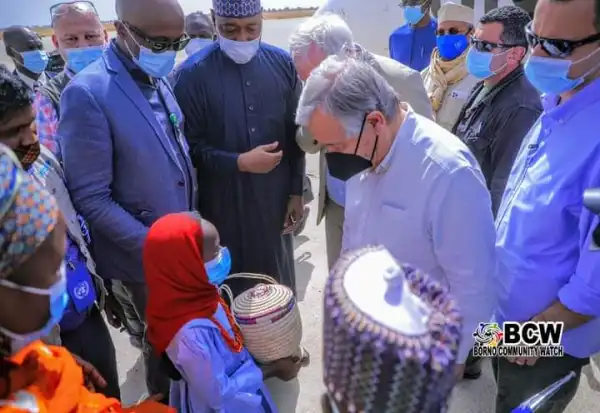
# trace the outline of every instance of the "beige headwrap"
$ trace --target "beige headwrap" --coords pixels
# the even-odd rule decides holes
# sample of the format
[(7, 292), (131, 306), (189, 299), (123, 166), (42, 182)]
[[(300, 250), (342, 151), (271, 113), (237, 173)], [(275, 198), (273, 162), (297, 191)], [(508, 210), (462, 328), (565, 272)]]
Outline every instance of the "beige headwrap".
[[(462, 55), (451, 61), (443, 61), (440, 57), (437, 47), (432, 54), (430, 64), (424, 78), (424, 83), (434, 111), (437, 112), (440, 108), (443, 102), (444, 95), (448, 86), (459, 82), (468, 75), (465, 63), (468, 48)], [(473, 25), (474, 13), (473, 9), (456, 3), (448, 2), (443, 5), (439, 10), (438, 15), (438, 24), (448, 21), (452, 21), (465, 22)]]

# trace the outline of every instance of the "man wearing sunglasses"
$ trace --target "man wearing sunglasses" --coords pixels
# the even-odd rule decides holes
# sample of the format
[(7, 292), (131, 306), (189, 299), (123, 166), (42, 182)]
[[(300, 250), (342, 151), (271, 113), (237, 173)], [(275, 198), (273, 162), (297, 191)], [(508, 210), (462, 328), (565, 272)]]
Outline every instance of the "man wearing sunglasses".
[[(95, 257), (99, 273), (104, 277), (121, 284), (140, 322), (145, 324), (146, 290), (142, 260), (142, 250), (148, 228), (163, 214), (192, 210), (196, 189), (194, 169), (189, 158), (187, 143), (182, 132), (183, 116), (166, 78), (173, 68), (177, 53), (184, 50), (190, 39), (184, 32), (184, 14), (177, 0), (117, 0), (116, 7), (118, 20), (114, 23), (118, 35), (106, 48), (101, 58), (74, 77), (63, 93), (61, 101), (61, 116), (58, 131), (60, 137), (68, 188), (75, 206), (89, 225), (93, 236)], [(153, 352), (148, 343), (143, 342), (147, 386), (150, 394), (163, 394), (168, 401), (169, 381), (160, 366), (160, 358)]]
[[(198, 207), (204, 218), (214, 223), (221, 235), (222, 243), (229, 248), (232, 258), (232, 272), (251, 272), (268, 274), (295, 291), (296, 286), (292, 234), (304, 217), (303, 190), (305, 166), (304, 154), (297, 145), (295, 138), (297, 128), (294, 117), (301, 85), (289, 53), (262, 41), (262, 8), (260, 0), (214, 0), (212, 13), (217, 31), (217, 41), (202, 52), (196, 62), (176, 73), (175, 93), (185, 115), (185, 132), (190, 146), (192, 159), (198, 171), (199, 185), (204, 189), (199, 193)], [(246, 280), (230, 280), (235, 296), (253, 285)]]
[(393, 32), (389, 39), (389, 49), (390, 57), (419, 72), (426, 68), (429, 64), (432, 51), (436, 46), (436, 37), (437, 23), (436, 19), (431, 16), (431, 0), (401, 0), (400, 5), (403, 9), (405, 24)]
[(582, 368), (600, 348), (600, 253), (589, 248), (599, 218), (583, 206), (582, 193), (585, 188), (600, 186), (600, 141), (599, 137), (600, 91), (600, 0), (538, 0), (533, 21), (526, 30), (531, 56), (524, 64), (525, 75), (542, 94), (544, 111), (525, 139), (512, 170), (497, 217), (497, 249), (500, 265), (499, 280), (504, 286), (499, 297), (499, 308), (496, 314), (496, 321), (549, 321), (565, 323), (562, 344), (565, 352), (564, 357), (499, 359), (493, 363), (498, 379), (497, 413), (508, 413), (522, 401), (573, 370), (578, 375), (553, 396), (551, 407), (538, 411), (544, 413), (563, 413), (576, 393)]
[(512, 165), (523, 139), (542, 111), (539, 94), (524, 75), (522, 61), (527, 52), (527, 44), (525, 36), (525, 26), (530, 20), (528, 14), (521, 8), (514, 6), (504, 6), (492, 10), (482, 17), (471, 39), (471, 46), (466, 59), (467, 69), (479, 82), (471, 92), (453, 127), (452, 132), (463, 140), (478, 160), (492, 196), (492, 209), (496, 215)]
[(477, 79), (468, 73), (465, 62), (470, 39), (473, 29), (474, 9), (448, 1), (440, 8), (438, 14), (437, 45), (432, 54), (429, 66), (421, 72), (424, 84), (434, 112), (436, 122), (446, 129), (451, 130), (459, 115), (460, 111)]
[(92, 3), (85, 1), (79, 1), (70, 3), (58, 3), (50, 8), (52, 28), (54, 32), (52, 39), (54, 45), (66, 64), (64, 70), (43, 85), (38, 91), (35, 102), (36, 112), (36, 127), (40, 141), (45, 146), (52, 151), (57, 158), (61, 159), (60, 147), (56, 137), (56, 131), (60, 115), (60, 99), (63, 91), (74, 75), (99, 58), (108, 41), (108, 36)]

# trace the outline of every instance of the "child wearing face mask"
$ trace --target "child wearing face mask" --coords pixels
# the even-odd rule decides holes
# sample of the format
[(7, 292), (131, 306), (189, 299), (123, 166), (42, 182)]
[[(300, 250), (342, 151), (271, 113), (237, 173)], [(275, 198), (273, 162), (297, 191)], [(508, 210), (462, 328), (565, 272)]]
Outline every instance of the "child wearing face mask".
[(107, 385), (92, 367), (78, 360), (65, 348), (43, 344), (40, 339), (46, 337), (61, 320), (68, 302), (64, 260), (66, 235), (66, 225), (54, 197), (40, 187), (21, 167), (18, 159), (6, 146), (0, 145), (0, 262), (0, 413), (21, 413), (26, 412), (53, 413), (87, 412), (106, 413), (175, 413), (173, 409), (149, 400), (131, 408), (123, 408), (117, 400), (95, 392), (86, 386), (86, 373), (91, 373), (93, 382), (98, 386)]
[(148, 292), (147, 317), (149, 340), (155, 351), (162, 356), (164, 366), (171, 378), (170, 404), (181, 413), (206, 413), (217, 411), (224, 413), (276, 413), (277, 409), (263, 381), (268, 375), (287, 379), (295, 376), (299, 365), (291, 360), (281, 360), (268, 366), (259, 367), (244, 346), (242, 334), (224, 300), (220, 297), (218, 288), (229, 274), (231, 263), (229, 251), (221, 246), (218, 232), (214, 226), (196, 213), (178, 213), (164, 216), (154, 223), (148, 233), (143, 254), (143, 261)]

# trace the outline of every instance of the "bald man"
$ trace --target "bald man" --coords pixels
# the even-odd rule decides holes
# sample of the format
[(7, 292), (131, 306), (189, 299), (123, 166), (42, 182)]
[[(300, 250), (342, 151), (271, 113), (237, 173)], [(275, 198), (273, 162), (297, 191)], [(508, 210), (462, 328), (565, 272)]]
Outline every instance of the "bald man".
[[(166, 214), (192, 210), (196, 188), (195, 179), (186, 141), (182, 133), (183, 115), (165, 78), (172, 70), (177, 52), (182, 51), (190, 40), (184, 30), (184, 14), (177, 0), (117, 0), (116, 39), (110, 43), (102, 57), (74, 77), (63, 93), (61, 101), (61, 117), (58, 129), (68, 188), (75, 206), (91, 228), (98, 273), (122, 287), (141, 324), (145, 324), (146, 290), (142, 260), (142, 249), (148, 229), (158, 218)], [(169, 379), (160, 371), (160, 362), (145, 341), (143, 349), (146, 366), (146, 379), (149, 392), (168, 394)]]
[(56, 136), (56, 131), (60, 115), (60, 99), (63, 91), (74, 75), (82, 70), (101, 56), (108, 41), (108, 35), (102, 24), (96, 9), (91, 2), (62, 3), (51, 9), (51, 23), (54, 31), (52, 41), (58, 52), (66, 64), (65, 69), (42, 86), (38, 91), (35, 104), (36, 110), (36, 127), (40, 143), (50, 149), (57, 158), (61, 160), (60, 146)]
[(15, 66), (15, 74), (21, 78), (32, 91), (37, 90), (39, 86), (49, 79), (44, 73), (47, 67), (49, 58), (45, 51), (40, 35), (26, 27), (20, 26), (12, 26), (4, 31), (3, 38), (7, 56), (10, 57)]
[(216, 33), (214, 25), (209, 16), (201, 12), (195, 12), (186, 16), (185, 23), (185, 30), (191, 39), (185, 50), (187, 55), (190, 56), (201, 50), (212, 43), (216, 37)]

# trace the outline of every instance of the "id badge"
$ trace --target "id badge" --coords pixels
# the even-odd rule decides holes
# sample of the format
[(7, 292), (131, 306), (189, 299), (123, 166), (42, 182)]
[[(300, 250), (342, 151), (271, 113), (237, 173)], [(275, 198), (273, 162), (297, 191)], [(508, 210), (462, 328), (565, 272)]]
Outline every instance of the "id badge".
[(95, 289), (91, 275), (84, 262), (76, 261), (74, 262), (69, 262), (67, 269), (67, 288), (69, 296), (73, 302), (75, 308), (78, 313), (81, 313), (87, 310), (93, 305), (97, 298)]

